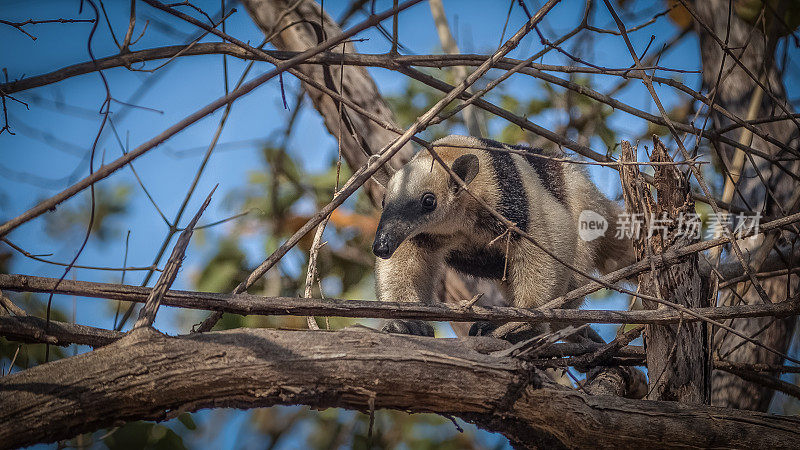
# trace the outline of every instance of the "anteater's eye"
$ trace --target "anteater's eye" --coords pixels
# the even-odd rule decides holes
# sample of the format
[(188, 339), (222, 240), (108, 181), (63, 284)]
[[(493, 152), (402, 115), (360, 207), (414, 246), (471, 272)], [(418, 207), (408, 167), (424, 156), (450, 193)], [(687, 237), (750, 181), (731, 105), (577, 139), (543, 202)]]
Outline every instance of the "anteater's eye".
[(422, 195), (421, 200), (420, 200), (423, 208), (429, 211), (435, 210), (436, 206), (436, 196), (432, 193), (429, 192)]

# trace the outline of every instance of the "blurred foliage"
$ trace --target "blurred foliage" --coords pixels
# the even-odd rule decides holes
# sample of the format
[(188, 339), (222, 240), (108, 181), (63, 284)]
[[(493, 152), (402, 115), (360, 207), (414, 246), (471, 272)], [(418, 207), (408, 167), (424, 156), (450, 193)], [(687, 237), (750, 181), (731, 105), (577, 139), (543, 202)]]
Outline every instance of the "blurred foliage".
[(216, 252), (203, 269), (195, 281), (195, 288), (200, 291), (207, 292), (231, 292), (240, 283), (244, 281), (248, 272), (246, 257), (233, 237), (228, 236), (220, 240)]
[[(734, 3), (734, 11), (741, 19), (753, 25), (760, 30), (766, 29), (774, 32), (776, 36), (781, 37), (786, 36), (793, 32), (800, 24), (800, 0), (769, 0), (765, 2), (762, 0), (736, 0)], [(759, 25), (763, 10), (764, 23)]]
[[(170, 428), (164, 425), (148, 422), (137, 421), (128, 423), (112, 432), (108, 432), (102, 441), (110, 450), (127, 450), (148, 449), (157, 450), (186, 449), (182, 437)], [(191, 427), (186, 427), (187, 431), (195, 429)], [(190, 417), (187, 413), (185, 417)], [(187, 422), (193, 424), (193, 422)]]
[(412, 449), (467, 449), (484, 448), (477, 443), (473, 431), (466, 431), (460, 434), (450, 420), (437, 415), (429, 414), (410, 414), (394, 411), (375, 411), (372, 435), (369, 434), (369, 414), (356, 414), (336, 409), (330, 409), (317, 414), (320, 432), (309, 435), (306, 442), (308, 448), (321, 450), (338, 448), (369, 449), (394, 449), (402, 446)]
[[(131, 185), (117, 184), (110, 188), (96, 186), (95, 195), (95, 218), (92, 229), (93, 240), (102, 243), (119, 236), (120, 232), (117, 222), (129, 212)], [(83, 233), (88, 228), (92, 198), (86, 193), (79, 202), (70, 203), (60, 206), (54, 213), (45, 215), (45, 231), (49, 236), (58, 240), (68, 241), (76, 233)], [(14, 368), (18, 370), (45, 363), (46, 344), (23, 344), (0, 337), (0, 361), (7, 372), (8, 366), (14, 359)], [(42, 294), (24, 293), (20, 294), (5, 292), (8, 297), (28, 314), (42, 318), (46, 317), (48, 295)], [(24, 257), (4, 244), (0, 244), (0, 273), (8, 273), (12, 259)], [(64, 348), (50, 345), (50, 361), (57, 360), (73, 353), (73, 348)], [(72, 321), (67, 313), (53, 303), (50, 313), (51, 320), (66, 322)]]
[[(287, 432), (310, 423), (314, 426), (313, 432), (307, 434), (303, 442), (298, 447), (319, 450), (346, 448), (353, 449), (394, 449), (398, 448), (421, 449), (472, 449), (485, 448), (476, 437), (474, 428), (470, 427), (460, 433), (450, 420), (434, 414), (408, 414), (396, 411), (382, 410), (375, 412), (372, 434), (369, 433), (370, 415), (334, 408), (318, 411), (305, 407), (287, 407), (285, 408), (265, 408), (254, 411), (251, 417), (252, 427), (268, 439), (268, 448), (289, 446)], [(494, 448), (503, 448), (505, 444), (501, 441)]]
[[(129, 202), (132, 186), (125, 184), (117, 184), (110, 188), (103, 187), (99, 185), (95, 187), (94, 203), (95, 207), (92, 234), (95, 239), (105, 241), (120, 236), (120, 231), (114, 219), (125, 215), (129, 209)], [(77, 231), (84, 232), (89, 225), (91, 205), (91, 197), (87, 191), (81, 198), (81, 202), (73, 202), (64, 204), (58, 207), (54, 213), (45, 215), (45, 230), (49, 236), (58, 239), (69, 237)]]
[(678, 26), (683, 29), (690, 27), (693, 23), (693, 18), (688, 10), (677, 0), (667, 0), (665, 1), (671, 9), (669, 10), (668, 17)]
[(107, 430), (102, 430), (92, 433), (86, 433), (71, 439), (59, 442), (59, 447), (90, 448), (105, 448), (113, 450), (184, 450), (188, 448), (185, 444), (182, 436), (166, 423), (173, 425), (181, 432), (193, 431), (197, 428), (191, 415), (187, 413), (182, 413), (176, 419), (163, 424), (140, 421), (129, 422), (121, 426)]
[[(309, 173), (297, 164), (286, 149), (275, 146), (267, 146), (261, 150), (263, 166), (249, 172), (246, 186), (234, 191), (227, 196), (226, 203), (232, 211), (254, 210), (260, 213), (238, 222), (231, 228), (229, 233), (216, 242), (210, 257), (200, 271), (193, 278), (193, 285), (199, 290), (213, 292), (230, 292), (247, 277), (252, 266), (261, 261), (249, 261), (242, 250), (243, 240), (263, 240), (260, 255), (268, 255), (307, 222), (316, 209), (330, 201), (337, 184), (336, 160), (331, 160), (327, 170), (319, 173)], [(313, 295), (354, 297), (364, 298), (371, 289), (372, 266), (373, 262), (369, 249), (377, 222), (377, 215), (367, 204), (366, 200), (357, 198), (349, 201), (332, 215), (325, 233), (326, 244), (321, 248), (318, 260), (319, 283), (315, 283)], [(251, 288), (251, 292), (259, 290), (262, 295), (278, 296), (293, 296), (302, 295), (305, 283), (306, 258), (315, 233), (309, 233), (299, 243), (296, 249)], [(263, 327), (306, 328), (305, 318), (267, 317), (245, 317), (225, 314), (216, 329), (243, 327)], [(340, 187), (350, 175), (350, 169), (343, 165), (338, 174)], [(337, 324), (344, 326), (351, 321), (337, 320)], [(320, 291), (320, 285), (330, 288), (331, 292)]]

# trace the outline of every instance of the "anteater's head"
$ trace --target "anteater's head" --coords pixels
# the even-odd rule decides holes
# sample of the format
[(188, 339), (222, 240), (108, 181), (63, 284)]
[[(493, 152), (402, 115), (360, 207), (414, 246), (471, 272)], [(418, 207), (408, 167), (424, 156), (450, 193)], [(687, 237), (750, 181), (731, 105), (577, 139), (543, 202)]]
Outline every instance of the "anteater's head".
[[(439, 163), (427, 157), (414, 159), (393, 175), (386, 188), (382, 213), (373, 245), (373, 253), (380, 258), (388, 259), (404, 241), (422, 233), (451, 234), (458, 228), (459, 208), (458, 200), (461, 195), (469, 195), (462, 192), (458, 184)], [(452, 171), (456, 174), (467, 184), (473, 181), (479, 171), (479, 160), (475, 154), (464, 154), (456, 159), (451, 166)]]

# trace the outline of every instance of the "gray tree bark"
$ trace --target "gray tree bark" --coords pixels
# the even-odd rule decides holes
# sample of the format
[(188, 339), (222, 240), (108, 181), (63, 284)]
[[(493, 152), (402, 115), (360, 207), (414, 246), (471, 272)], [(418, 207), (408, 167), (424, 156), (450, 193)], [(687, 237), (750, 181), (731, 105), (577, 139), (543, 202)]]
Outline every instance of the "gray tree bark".
[(437, 339), (369, 332), (284, 331), (264, 329), (241, 329), (173, 337), (164, 336), (151, 328), (140, 328), (112, 344), (82, 355), (47, 363), (0, 379), (0, 447), (6, 448), (53, 441), (132, 420), (166, 420), (186, 411), (215, 407), (251, 408), (283, 404), (304, 404), (319, 408), (342, 407), (368, 412), (371, 401), (376, 408), (452, 414), (487, 429), (503, 433), (518, 448), (611, 447), (737, 447), (797, 448), (800, 444), (800, 422), (799, 418), (696, 405), (586, 395), (560, 387), (518, 358), (481, 353), (454, 339)]
[[(645, 329), (645, 339), (649, 380), (648, 399), (676, 401), (690, 403), (708, 403), (707, 393), (710, 380), (710, 370), (704, 325), (699, 323), (681, 323), (674, 325), (648, 325)], [(621, 179), (627, 211), (632, 214), (641, 214), (644, 219), (644, 224), (638, 237), (633, 237), (638, 261), (653, 255), (663, 254), (672, 248), (679, 248), (696, 242), (699, 238), (681, 227), (680, 217), (695, 212), (694, 203), (689, 195), (689, 184), (675, 165), (654, 166), (654, 176), (657, 199), (654, 199), (639, 173), (638, 166), (627, 165), (621, 169)], [(702, 286), (698, 264), (698, 257), (696, 252), (669, 266), (642, 273), (638, 276), (638, 292), (647, 295), (691, 308), (703, 307)], [(651, 162), (670, 162), (671, 158), (660, 141), (654, 138)], [(627, 141), (622, 141), (620, 160), (631, 162), (636, 161), (636, 152)], [(665, 305), (643, 299), (644, 307), (650, 309), (665, 309)]]
[[(315, 2), (284, 0), (244, 0), (244, 4), (253, 20), (278, 49), (289, 51), (304, 51), (332, 36), (342, 33), (341, 27)], [(303, 86), (332, 136), (337, 139), (341, 136), (342, 156), (353, 170), (365, 165), (369, 156), (378, 152), (398, 136), (366, 118), (354, 113), (348, 113), (346, 105), (341, 105), (342, 111), (340, 116), (340, 102), (314, 87), (304, 83)], [(394, 115), (382, 98), (374, 82), (364, 67), (310, 64), (298, 67), (299, 71), (328, 88), (364, 107), (388, 123), (394, 124)], [(407, 144), (376, 176), (379, 182), (384, 183), (392, 173), (392, 168), (399, 168), (414, 155), (412, 147)], [(380, 204), (383, 193), (379, 185), (370, 181), (365, 188), (375, 203)], [(346, 43), (329, 50), (334, 53), (355, 52), (352, 43)]]
[[(743, 20), (733, 11), (730, 15), (730, 29), (728, 23), (730, 2), (726, 0), (704, 0), (693, 2), (700, 20), (695, 20), (695, 27), (699, 36), (703, 70), (703, 82), (706, 89), (716, 88), (715, 101), (740, 118), (747, 118), (749, 106), (758, 88), (755, 81), (728, 55), (723, 58), (724, 52), (711, 33), (715, 33), (720, 40), (728, 42), (728, 46), (750, 72), (763, 81), (777, 101), (787, 105), (784, 87), (775, 62), (776, 29), (768, 27), (766, 37), (761, 26), (755, 28)], [(773, 170), (766, 160), (753, 158), (766, 183), (762, 181), (750, 160), (746, 159), (738, 185), (739, 193), (733, 196), (735, 206), (746, 206), (753, 211), (763, 211), (764, 215), (785, 215), (798, 211), (798, 183), (778, 170)], [(712, 376), (712, 402), (716, 405), (765, 411), (769, 407), (773, 392), (770, 388), (754, 384), (729, 373), (717, 371)], [(747, 335), (757, 335), (760, 342), (786, 353), (792, 339), (796, 318), (774, 319), (768, 318), (733, 320), (732, 326)], [(781, 358), (758, 347), (744, 343), (740, 338), (723, 331), (717, 331), (714, 336), (715, 355), (727, 355), (725, 359), (734, 362), (780, 364)], [(772, 302), (780, 302), (797, 293), (798, 276), (790, 275), (766, 280), (761, 283)], [(782, 121), (758, 125), (770, 136), (794, 148), (798, 148), (798, 126), (790, 121)], [(769, 94), (762, 92), (763, 98), (756, 106), (754, 118), (768, 117), (784, 113)], [(754, 135), (751, 146), (772, 155), (784, 156), (782, 150)], [(741, 247), (756, 255), (759, 247), (781, 240), (774, 237), (746, 243)], [(730, 146), (715, 142), (730, 165), (734, 153)], [(728, 291), (720, 294), (719, 304), (735, 304), (739, 301)], [(758, 294), (751, 287), (744, 295), (746, 303), (761, 303)], [(732, 122), (720, 114), (711, 114), (715, 126), (727, 126)], [(784, 232), (783, 237), (792, 243), (797, 238), (793, 233)], [(739, 130), (728, 134), (737, 141), (741, 136)], [(796, 174), (800, 165), (795, 161), (789, 165)], [(723, 76), (721, 84), (716, 86), (721, 67)], [(782, 2), (776, 2), (779, 10), (787, 6)], [(759, 262), (754, 257), (750, 265), (758, 266)], [(769, 190), (774, 194), (774, 198), (768, 197)], [(707, 30), (700, 22), (701, 20), (711, 31)]]

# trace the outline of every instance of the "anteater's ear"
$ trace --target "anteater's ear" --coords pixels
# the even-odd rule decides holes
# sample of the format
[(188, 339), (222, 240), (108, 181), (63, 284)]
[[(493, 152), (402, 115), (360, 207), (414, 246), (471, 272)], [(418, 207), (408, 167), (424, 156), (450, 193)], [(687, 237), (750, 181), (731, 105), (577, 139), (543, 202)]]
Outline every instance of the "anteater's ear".
[[(460, 177), (467, 185), (472, 182), (478, 173), (479, 169), (479, 161), (477, 156), (473, 154), (466, 154), (457, 158), (453, 163), (451, 167), (454, 173)], [(455, 180), (451, 178), (450, 183), (451, 187), (457, 190), (459, 186)]]

